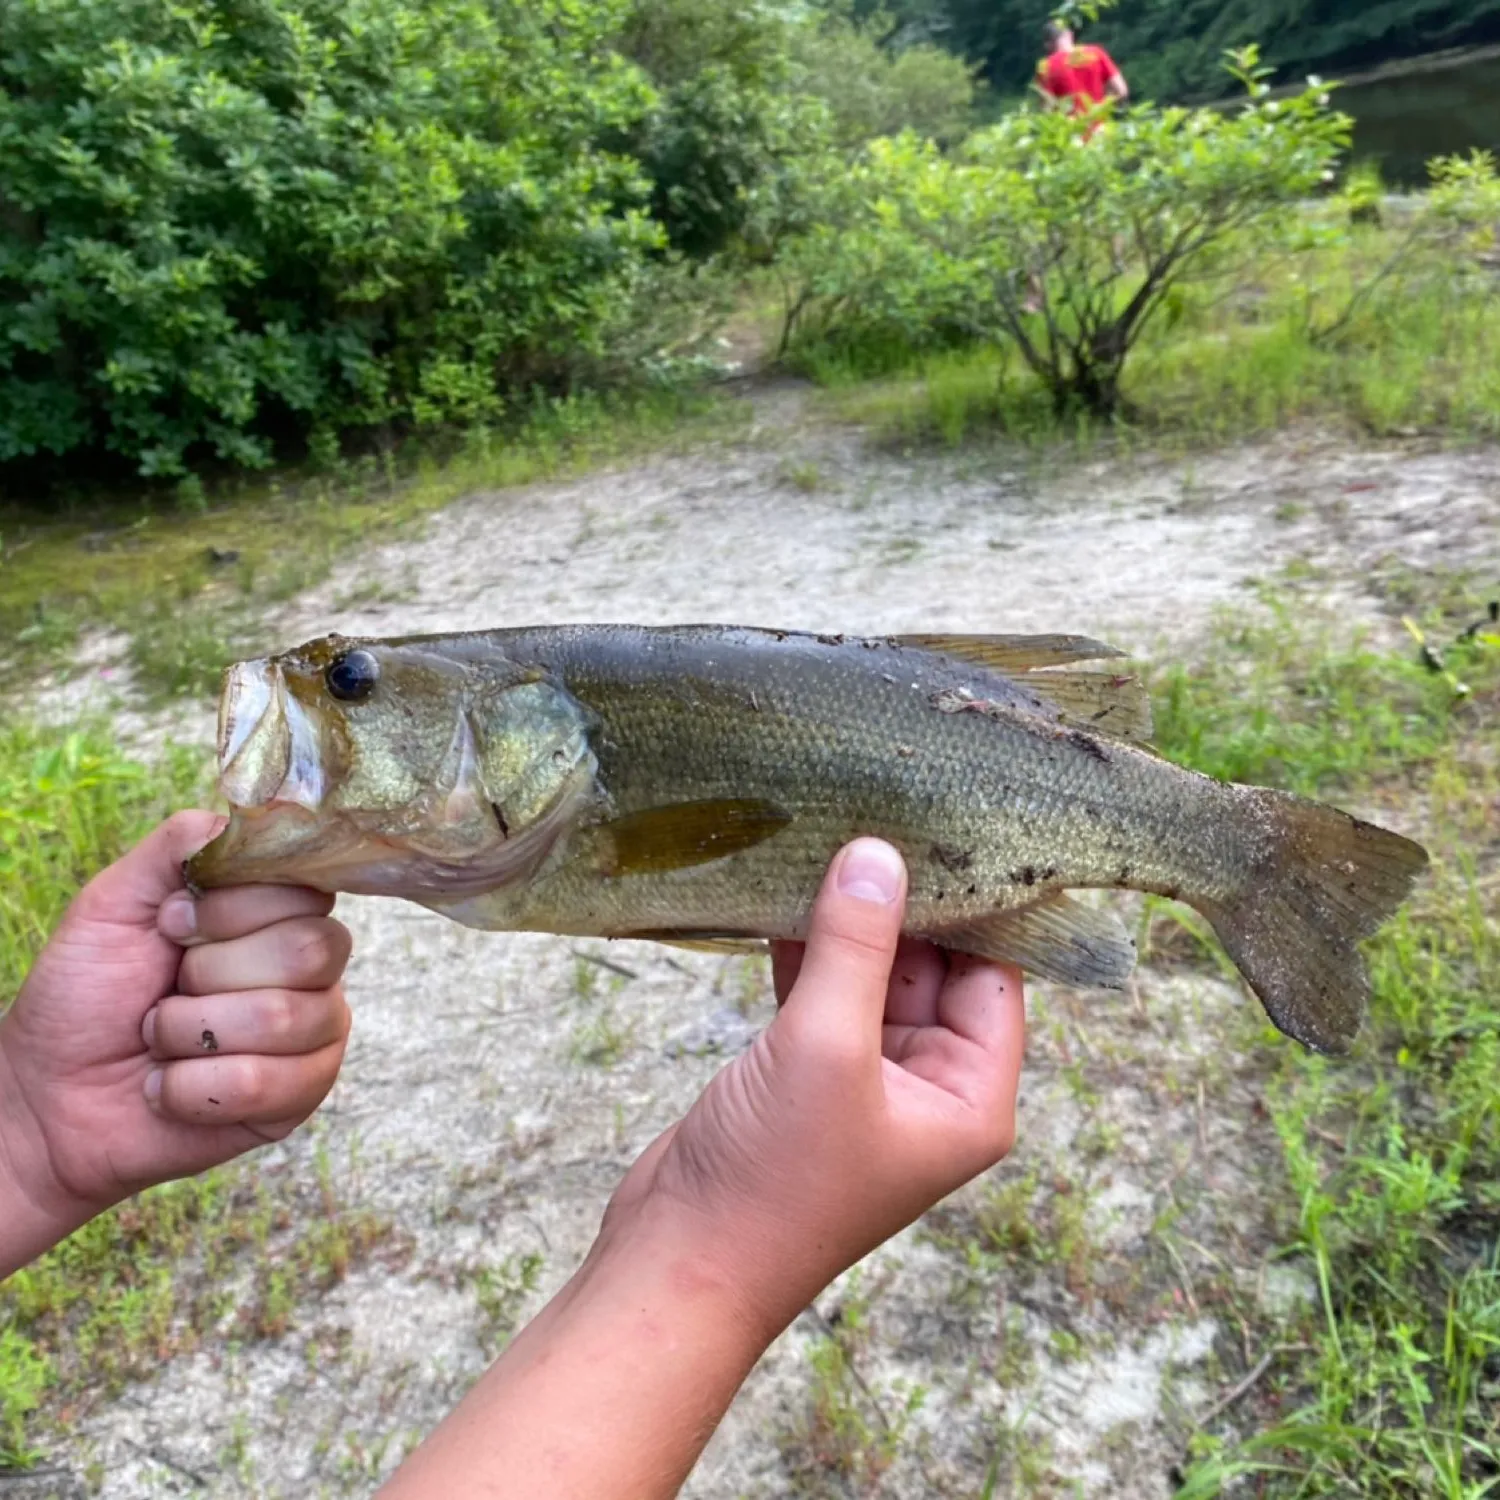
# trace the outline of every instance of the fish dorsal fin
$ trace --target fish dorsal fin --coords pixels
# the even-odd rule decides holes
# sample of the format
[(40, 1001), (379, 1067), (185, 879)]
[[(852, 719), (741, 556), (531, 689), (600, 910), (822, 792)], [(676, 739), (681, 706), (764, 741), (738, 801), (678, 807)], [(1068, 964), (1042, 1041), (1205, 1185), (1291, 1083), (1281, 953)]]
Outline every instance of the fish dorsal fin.
[(1129, 673), (1097, 670), (1056, 670), (1075, 663), (1124, 658), (1120, 650), (1085, 637), (1063, 636), (1006, 637), (1000, 636), (920, 635), (899, 638), (899, 643), (928, 650), (1005, 675), (1050, 702), (1070, 725), (1140, 744), (1149, 744), (1153, 727), (1150, 696), (1140, 678)]
[(792, 814), (770, 803), (753, 799), (723, 799), (669, 805), (628, 814), (605, 825), (604, 872), (611, 876), (658, 874), (702, 865), (750, 849), (774, 836), (792, 822)]
[(1045, 670), (1025, 674), (1017, 680), (1024, 689), (1037, 694), (1059, 710), (1067, 723), (1093, 732), (1143, 745), (1150, 743), (1154, 728), (1150, 695), (1141, 679), (1133, 674), (1070, 670)]
[(1086, 637), (1061, 635), (1017, 636), (946, 634), (918, 634), (895, 637), (897, 644), (934, 652), (1009, 675), (1077, 663), (1121, 658), (1126, 654), (1118, 649)]
[(1136, 948), (1117, 917), (1111, 912), (1087, 906), (1062, 891), (1025, 907), (1003, 911), (966, 926), (933, 934), (933, 940), (949, 950), (999, 962), (1015, 964), (1040, 977), (1079, 987), (1122, 988), (1136, 965)]

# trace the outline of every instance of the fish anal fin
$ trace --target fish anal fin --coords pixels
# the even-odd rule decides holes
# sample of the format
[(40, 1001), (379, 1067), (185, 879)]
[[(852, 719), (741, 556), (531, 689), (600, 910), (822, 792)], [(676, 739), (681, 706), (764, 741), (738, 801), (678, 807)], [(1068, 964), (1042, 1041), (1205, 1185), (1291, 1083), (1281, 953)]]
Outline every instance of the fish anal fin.
[(1149, 744), (1154, 729), (1150, 693), (1138, 675), (1069, 669), (1033, 671), (1019, 679), (1021, 685), (1059, 709), (1067, 723), (1095, 732), (1139, 744)]
[(610, 876), (664, 873), (703, 865), (745, 851), (771, 838), (791, 823), (793, 815), (770, 803), (752, 799), (730, 799), (674, 804), (627, 814), (610, 822), (604, 829), (603, 871)]
[(665, 929), (646, 931), (634, 931), (616, 935), (624, 939), (655, 942), (690, 952), (723, 956), (764, 956), (768, 951), (766, 941), (729, 935), (703, 934), (687, 931)]
[(947, 929), (932, 935), (932, 940), (948, 950), (999, 962), (1015, 964), (1042, 978), (1078, 987), (1122, 988), (1135, 966), (1136, 948), (1115, 914), (1083, 904), (1066, 893), (1057, 893), (1031, 905), (999, 912), (962, 928)]
[(1122, 658), (1125, 652), (1087, 637), (1063, 635), (1018, 636), (946, 634), (907, 635), (894, 638), (898, 644), (933, 652), (1009, 675), (1076, 663)]

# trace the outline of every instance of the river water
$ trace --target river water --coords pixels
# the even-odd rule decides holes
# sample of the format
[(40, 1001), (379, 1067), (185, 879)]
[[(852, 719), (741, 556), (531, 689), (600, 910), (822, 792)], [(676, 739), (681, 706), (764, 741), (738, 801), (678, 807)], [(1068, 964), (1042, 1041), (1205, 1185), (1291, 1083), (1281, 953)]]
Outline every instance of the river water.
[(1408, 66), (1350, 80), (1335, 93), (1336, 104), (1356, 120), (1354, 154), (1357, 159), (1376, 159), (1392, 187), (1417, 187), (1427, 182), (1426, 162), (1432, 157), (1484, 147), (1500, 153), (1500, 47), (1464, 55), (1416, 61)]

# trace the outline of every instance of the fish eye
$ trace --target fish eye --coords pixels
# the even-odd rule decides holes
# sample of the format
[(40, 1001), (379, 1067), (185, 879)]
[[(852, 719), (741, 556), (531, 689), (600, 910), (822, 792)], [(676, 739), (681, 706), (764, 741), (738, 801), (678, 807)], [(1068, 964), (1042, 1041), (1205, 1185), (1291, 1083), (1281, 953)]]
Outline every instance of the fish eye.
[(379, 680), (379, 665), (372, 653), (363, 649), (354, 649), (334, 660), (326, 669), (325, 680), (329, 692), (338, 701), (353, 703), (363, 702), (371, 696)]

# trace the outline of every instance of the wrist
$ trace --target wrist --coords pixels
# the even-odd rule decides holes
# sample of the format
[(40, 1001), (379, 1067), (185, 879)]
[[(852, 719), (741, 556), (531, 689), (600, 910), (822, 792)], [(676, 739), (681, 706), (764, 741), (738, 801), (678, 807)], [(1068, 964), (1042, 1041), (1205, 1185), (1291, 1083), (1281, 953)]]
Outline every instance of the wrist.
[(788, 1254), (762, 1223), (728, 1223), (664, 1192), (652, 1192), (621, 1210), (612, 1207), (589, 1255), (570, 1288), (585, 1296), (594, 1286), (650, 1280), (677, 1305), (701, 1310), (718, 1328), (733, 1332), (750, 1351), (752, 1364), (837, 1274), (837, 1270), (825, 1276), (802, 1263), (807, 1257)]
[(51, 1168), (44, 1132), (30, 1109), (20, 1077), (7, 1048), (7, 1022), (0, 1018), (0, 1278), (6, 1277), (68, 1236), (94, 1216), (94, 1211), (68, 1194), (56, 1180)]

